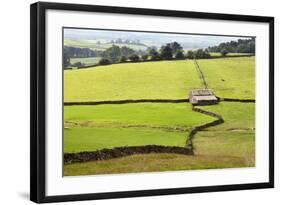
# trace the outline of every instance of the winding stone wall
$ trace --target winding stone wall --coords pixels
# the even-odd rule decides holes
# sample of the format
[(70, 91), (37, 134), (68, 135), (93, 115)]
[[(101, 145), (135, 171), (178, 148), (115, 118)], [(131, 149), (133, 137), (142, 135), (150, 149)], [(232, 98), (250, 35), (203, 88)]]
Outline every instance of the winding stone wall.
[(104, 149), (91, 152), (68, 153), (64, 153), (64, 162), (65, 164), (81, 162), (95, 161), (123, 157), (136, 154), (162, 153), (170, 153), (188, 155), (194, 155), (193, 150), (185, 147), (170, 146), (150, 145), (146, 145), (144, 146), (138, 146), (122, 147), (118, 147), (110, 149)]
[(255, 103), (255, 99), (244, 99), (230, 98), (223, 98), (216, 96), (219, 100), (219, 101), (232, 102), (240, 102), (247, 103), (247, 102), (251, 103)]
[(76, 102), (64, 102), (65, 107), (66, 106), (81, 105), (94, 105), (111, 104), (121, 104), (138, 103), (180, 103), (189, 102), (189, 99), (135, 99), (137, 100), (131, 99), (127, 99), (129, 100), (124, 100), (106, 101), (100, 101)]
[(214, 117), (217, 119), (211, 122), (196, 126), (192, 127), (189, 133), (186, 144), (186, 147), (193, 150), (193, 143), (192, 141), (196, 133), (210, 127), (215, 126), (216, 126), (223, 123), (224, 121), (222, 117), (222, 116), (212, 112), (204, 110), (200, 108), (193, 106), (192, 109), (193, 111), (197, 112)]

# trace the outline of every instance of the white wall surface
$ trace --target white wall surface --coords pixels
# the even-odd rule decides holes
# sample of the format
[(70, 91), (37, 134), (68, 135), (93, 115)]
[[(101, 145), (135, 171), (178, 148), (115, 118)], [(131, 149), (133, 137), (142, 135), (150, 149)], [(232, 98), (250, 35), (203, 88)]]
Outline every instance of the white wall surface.
[[(0, 134), (0, 204), (13, 204), (18, 205), (33, 204), (29, 200), (29, 4), (35, 2), (28, 0), (7, 0), (1, 2), (0, 11), (0, 22), (1, 26), (0, 35)], [(130, 0), (103, 0), (65, 1), (61, 0), (61, 2), (134, 7), (195, 11), (239, 14), (275, 16), (275, 77), (276, 81), (275, 85), (276, 89), (281, 88), (281, 73), (279, 69), (281, 61), (279, 57), (281, 46), (280, 42), (281, 30), (281, 15), (279, 2), (272, 0), (237, 0), (233, 1), (219, 0), (195, 0), (191, 1), (185, 0)], [(135, 198), (106, 200), (62, 203), (59, 204), (88, 204), (107, 205), (111, 204), (120, 205), (132, 204), (136, 205), (143, 204), (191, 204), (195, 205), (200, 204), (232, 205), (243, 204), (280, 204), (281, 198), (281, 177), (280, 179), (281, 167), (280, 159), (281, 153), (280, 146), (281, 142), (280, 138), (281, 134), (280, 124), (281, 120), (277, 115), (281, 115), (281, 111), (280, 107), (276, 106), (275, 111), (275, 124), (276, 128), (275, 133), (275, 141), (276, 189), (254, 190), (227, 192), (196, 194)], [(275, 105), (281, 105), (281, 92), (275, 92)]]

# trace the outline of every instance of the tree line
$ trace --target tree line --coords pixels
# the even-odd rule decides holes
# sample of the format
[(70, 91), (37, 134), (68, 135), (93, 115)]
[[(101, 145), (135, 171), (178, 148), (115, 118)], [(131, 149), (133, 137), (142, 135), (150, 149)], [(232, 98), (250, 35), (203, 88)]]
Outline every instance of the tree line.
[[(181, 45), (177, 42), (173, 42), (165, 44), (158, 49), (154, 46), (148, 47), (146, 51), (139, 50), (135, 50), (125, 46), (119, 47), (121, 46), (113, 45), (105, 50), (106, 51), (96, 53), (92, 55), (89, 52), (87, 55), (88, 48), (84, 49), (73, 49), (73, 47), (64, 47), (64, 68), (71, 67), (71, 66), (78, 67), (85, 66), (81, 62), (77, 62), (73, 65), (69, 62), (71, 57), (101, 57), (101, 60), (99, 62), (100, 65), (105, 65), (117, 63), (131, 62), (148, 61), (148, 60), (153, 61), (162, 60), (183, 59), (187, 59), (185, 58), (191, 59), (195, 58), (199, 59), (208, 58), (210, 57), (208, 50), (199, 49), (194, 51), (189, 51), (185, 53)], [(79, 52), (79, 56), (76, 51), (85, 51), (80, 53)]]
[(84, 65), (80, 62), (78, 62), (73, 65), (71, 63), (70, 58), (81, 58), (94, 57), (98, 57), (102, 55), (102, 51), (93, 50), (88, 48), (83, 48), (67, 46), (64, 46), (63, 51), (63, 62), (64, 68), (66, 68), (72, 66), (78, 67)]
[(141, 40), (136, 39), (138, 40), (131, 40), (127, 39), (123, 40), (120, 38), (119, 38), (115, 40), (111, 40), (110, 43), (112, 44), (116, 43), (117, 44), (125, 44), (138, 45), (147, 46), (139, 41)]
[(181, 45), (177, 42), (171, 42), (173, 43), (168, 43), (164, 45), (159, 49), (155, 47), (148, 47), (148, 49), (144, 52), (137, 52), (134, 50), (127, 47), (121, 47), (114, 45), (103, 52), (103, 57), (99, 62), (100, 65), (106, 65), (114, 63), (131, 62), (148, 61), (148, 60), (152, 61), (163, 60), (184, 59), (188, 58), (191, 59), (198, 58), (196, 59), (210, 58), (210, 55), (207, 49), (200, 49), (193, 51), (189, 51), (185, 53)]
[(97, 57), (101, 55), (102, 53), (102, 51), (94, 50), (87, 48), (83, 48), (67, 46), (64, 46), (64, 55), (65, 55), (70, 58), (78, 58), (93, 57)]
[(94, 51), (88, 48), (79, 48), (64, 46), (64, 51), (63, 62), (65, 68), (73, 66), (76, 67), (80, 67), (84, 65), (80, 62), (76, 62), (75, 65), (71, 65), (70, 58), (77, 57), (101, 57), (99, 64), (101, 65), (105, 65), (117, 63), (131, 62), (148, 61), (166, 60), (181, 59), (206, 59), (211, 58), (210, 52), (220, 52), (221, 56), (225, 56), (229, 53), (255, 53), (255, 39), (238, 39), (238, 41), (233, 41), (221, 43), (217, 46), (209, 47), (205, 49), (190, 50), (186, 52), (184, 51), (182, 46), (177, 42), (173, 42), (162, 45), (159, 49), (155, 47), (148, 47), (146, 51), (140, 50), (135, 50), (126, 46), (121, 46), (113, 45), (104, 51)]
[(237, 41), (233, 41), (222, 43), (221, 43), (217, 46), (208, 47), (209, 52), (219, 52), (223, 55), (225, 56), (228, 53), (249, 53), (254, 54), (255, 52), (255, 39), (253, 38), (249, 39), (238, 39)]

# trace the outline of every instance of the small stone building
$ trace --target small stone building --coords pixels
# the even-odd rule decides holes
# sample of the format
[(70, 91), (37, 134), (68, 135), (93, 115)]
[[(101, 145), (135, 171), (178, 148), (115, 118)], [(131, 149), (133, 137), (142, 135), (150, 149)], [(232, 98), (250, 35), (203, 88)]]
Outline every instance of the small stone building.
[(218, 99), (210, 89), (197, 89), (190, 91), (189, 96), (189, 101), (194, 105), (207, 105), (216, 104), (218, 103)]

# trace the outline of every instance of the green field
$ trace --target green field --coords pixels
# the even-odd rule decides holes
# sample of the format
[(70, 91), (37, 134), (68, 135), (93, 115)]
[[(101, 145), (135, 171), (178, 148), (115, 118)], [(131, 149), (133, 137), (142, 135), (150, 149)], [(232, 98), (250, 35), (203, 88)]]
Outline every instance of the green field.
[(98, 149), (118, 147), (119, 146), (148, 145), (150, 144), (172, 146), (185, 146), (185, 142), (187, 138), (187, 132), (191, 127), (203, 122), (208, 122), (213, 120), (213, 118), (192, 111), (190, 104), (184, 103), (174, 104), (170, 103), (166, 104), (150, 103), (142, 103), (138, 104), (116, 105), (82, 106), (66, 106), (64, 110), (65, 116), (65, 136), (64, 140), (65, 144), (64, 148), (64, 152), (94, 151)]
[(70, 58), (70, 63), (73, 64), (79, 62), (80, 62), (85, 65), (85, 66), (98, 64), (100, 59), (102, 58), (100, 57), (91, 57), (87, 58)]
[[(189, 91), (195, 88), (201, 88), (202, 86), (192, 60), (179, 60), (177, 61), (171, 61), (149, 62), (135, 63), (117, 64), (97, 67), (80, 70), (68, 70), (64, 71), (64, 102), (70, 102), (94, 101), (111, 100), (142, 99), (183, 99), (187, 97)], [(255, 98), (255, 57), (242, 57), (240, 58), (227, 58), (219, 59), (197, 60), (205, 75), (209, 87), (214, 90), (216, 95), (220, 97), (237, 98)]]
[(255, 103), (248, 103), (226, 102), (222, 102), (217, 105), (209, 106), (205, 106), (204, 109), (210, 111), (217, 113), (223, 116), (225, 121), (223, 124), (213, 127), (209, 128), (205, 131), (199, 132), (195, 138), (194, 145), (199, 154), (206, 155), (215, 155), (237, 157), (244, 160), (245, 166), (254, 166), (255, 156)]
[[(239, 56), (243, 55), (247, 56), (248, 55), (253, 55), (250, 53), (228, 53), (227, 55), (228, 57), (235, 56)], [(210, 52), (210, 55), (213, 56), (221, 56), (221, 53), (217, 52)]]
[(203, 156), (201, 155), (189, 156), (173, 154), (149, 154), (145, 155), (134, 155), (126, 157), (114, 159), (103, 161), (90, 162), (71, 164), (65, 165), (64, 170), (64, 176), (90, 175), (99, 174), (114, 174), (125, 173), (148, 172), (173, 171), (186, 170), (203, 169), (226, 168), (234, 168), (241, 167), (245, 166), (244, 160), (239, 159), (241, 158), (233, 157), (215, 156), (209, 155)]
[(94, 101), (111, 100), (142, 99), (173, 99), (186, 98), (190, 90), (192, 89), (201, 87), (201, 83), (197, 76), (193, 61), (181, 60), (183, 61), (172, 61), (150, 62), (135, 63), (115, 64), (106, 66), (102, 66), (80, 70), (70, 70), (64, 71), (64, 102), (70, 102)]
[[(184, 156), (173, 154), (156, 154), (129, 156), (119, 159), (108, 160), (101, 162), (90, 162), (65, 165), (64, 175), (76, 175), (131, 172), (152, 171), (161, 171), (195, 169), (206, 169), (217, 168), (254, 166), (255, 151), (254, 124), (254, 103), (241, 103), (223, 102), (218, 105), (202, 107), (204, 109), (214, 111), (219, 111), (224, 117), (225, 123), (216, 127), (210, 128), (206, 131), (199, 132), (194, 139), (195, 156)], [(130, 123), (132, 119), (139, 124), (143, 125), (147, 123), (143, 117), (135, 119), (129, 112), (122, 116), (122, 110), (118, 113), (113, 113), (113, 121), (119, 118), (121, 123), (113, 124), (110, 119), (104, 119), (102, 124), (96, 123), (91, 124), (90, 122), (96, 122), (96, 119), (87, 117), (88, 123), (82, 124), (75, 120), (79, 113), (71, 109), (80, 109), (79, 107), (71, 106), (65, 109), (65, 115), (69, 117), (67, 121), (73, 120), (74, 124), (68, 123), (70, 128), (65, 129), (65, 152), (87, 151), (100, 149), (105, 147), (108, 148), (119, 146), (125, 146), (153, 144), (164, 145), (184, 146), (186, 138), (186, 132), (181, 129), (166, 129), (165, 125), (172, 125), (168, 120), (168, 115), (159, 112), (158, 120), (152, 120), (154, 126), (133, 126), (124, 127), (122, 123)], [(172, 116), (177, 126), (171, 128), (189, 128), (200, 120), (199, 124), (213, 119), (206, 119), (205, 115), (192, 112), (189, 106), (184, 106), (189, 117), (181, 117), (181, 109), (176, 112), (179, 117)], [(95, 107), (97, 113), (107, 110), (112, 111), (110, 106), (104, 106), (100, 108)], [(69, 113), (77, 113), (76, 117), (70, 117)], [(141, 166), (141, 163), (149, 163), (148, 166)], [(81, 119), (85, 116), (81, 111)], [(109, 126), (103, 123), (109, 121)], [(186, 124), (181, 123), (184, 119)], [(127, 105), (117, 105), (126, 107)], [(152, 116), (147, 116), (148, 119)]]
[(238, 58), (226, 58), (203, 60), (197, 60), (204, 74), (208, 84), (209, 88), (213, 89), (216, 95), (220, 97), (231, 98), (237, 98), (244, 99), (246, 98), (255, 99), (255, 57), (242, 57)]
[[(184, 146), (190, 127), (212, 121), (214, 118), (192, 111), (190, 103), (138, 103), (134, 104), (84, 106), (64, 106), (64, 153), (87, 151), (93, 151), (105, 148), (111, 148), (121, 146), (145, 145), (152, 144), (172, 146)], [(69, 176), (74, 175), (158, 171), (246, 167), (255, 165), (255, 103), (221, 102), (217, 105), (205, 106), (200, 108), (214, 112), (223, 116), (225, 123), (208, 129), (196, 134), (193, 143), (195, 150), (195, 156), (186, 156), (174, 154), (153, 154), (137, 155), (102, 161), (68, 164), (64, 166), (64, 175)], [(192, 60), (177, 60), (175, 61), (165, 61), (118, 64), (106, 66), (101, 66), (78, 70), (64, 70), (64, 102), (102, 101), (107, 100), (146, 99), (185, 99), (191, 89), (201, 88), (202, 85)], [(242, 57), (240, 58), (229, 58), (198, 60), (199, 65), (203, 71), (209, 87), (220, 97), (229, 98), (255, 98), (255, 57)]]

